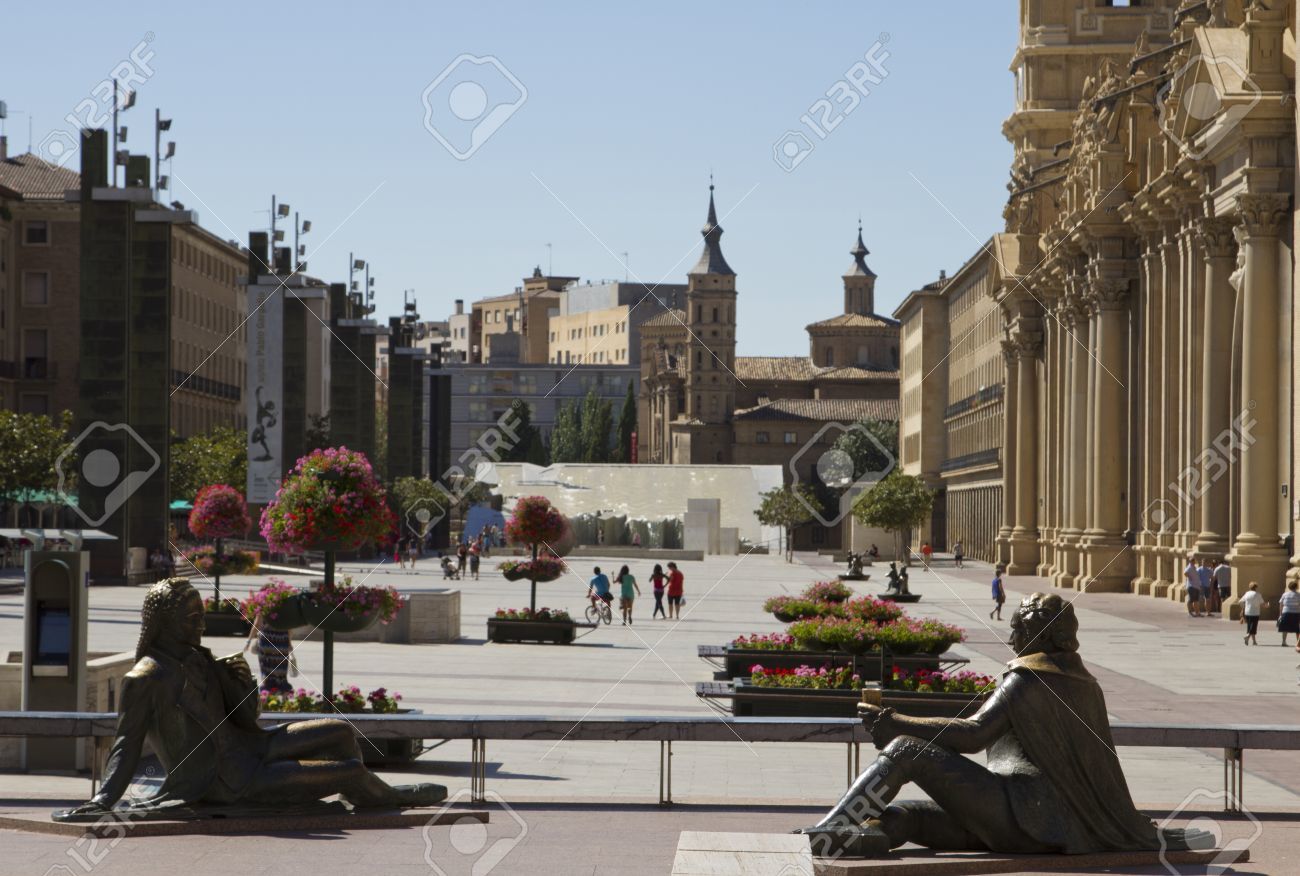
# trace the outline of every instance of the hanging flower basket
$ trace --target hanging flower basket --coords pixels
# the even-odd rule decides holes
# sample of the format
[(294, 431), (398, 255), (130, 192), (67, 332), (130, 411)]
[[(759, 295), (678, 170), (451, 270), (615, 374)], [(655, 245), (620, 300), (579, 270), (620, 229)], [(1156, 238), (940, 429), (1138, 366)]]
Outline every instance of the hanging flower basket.
[(395, 526), (394, 516), (385, 499), (385, 493), (365, 455), (342, 447), (315, 451), (300, 459), (283, 481), (274, 499), (262, 512), (260, 531), (274, 551), (297, 554), (309, 549), (349, 551), (386, 538)]
[(565, 573), (565, 566), (562, 561), (548, 557), (540, 557), (536, 560), (510, 561), (503, 563), (497, 568), (508, 581), (533, 580), (540, 583), (555, 581)]
[(196, 495), (188, 521), (189, 530), (200, 539), (218, 539), (245, 535), (252, 527), (243, 494), (234, 488), (224, 484), (211, 484), (201, 488)]

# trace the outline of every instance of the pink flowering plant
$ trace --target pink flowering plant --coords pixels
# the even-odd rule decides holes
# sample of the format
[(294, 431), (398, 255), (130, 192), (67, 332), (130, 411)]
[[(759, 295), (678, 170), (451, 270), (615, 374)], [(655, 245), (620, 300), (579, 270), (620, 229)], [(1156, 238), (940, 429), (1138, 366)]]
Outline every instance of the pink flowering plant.
[(528, 579), (530, 583), (530, 610), (536, 611), (536, 583), (558, 579), (566, 567), (557, 557), (541, 555), (543, 550), (553, 554), (553, 546), (565, 536), (568, 526), (566, 519), (551, 503), (549, 499), (541, 496), (525, 496), (518, 499), (505, 526), (505, 535), (511, 543), (528, 545), (532, 559), (523, 563), (505, 563), (500, 569), (508, 580)]
[(351, 576), (344, 576), (341, 582), (332, 586), (327, 585), (311, 590), (301, 591), (301, 596), (318, 606), (352, 619), (359, 619), (377, 614), (380, 624), (388, 624), (396, 617), (407, 598), (400, 595), (396, 589), (390, 586), (371, 586), (353, 585)]
[(253, 526), (243, 494), (234, 488), (224, 484), (211, 484), (201, 488), (196, 495), (188, 521), (189, 530), (200, 539), (218, 539), (245, 535)]
[(756, 686), (762, 687), (825, 690), (860, 690), (863, 685), (860, 675), (852, 671), (852, 667), (832, 667), (828, 665), (816, 668), (804, 664), (794, 669), (766, 668), (758, 663), (751, 667), (750, 683)]
[(766, 600), (763, 605), (763, 611), (773, 613), (779, 621), (790, 621), (802, 618), (834, 616), (839, 617), (845, 616), (843, 607), (837, 603), (815, 601), (802, 596), (776, 596)]
[(254, 574), (259, 567), (260, 559), (257, 552), (240, 550), (218, 553), (214, 545), (206, 545), (183, 552), (183, 560), (204, 576)]
[(394, 528), (395, 518), (386, 501), (385, 492), (365, 455), (344, 447), (315, 450), (300, 459), (282, 482), (274, 500), (262, 511), (259, 531), (273, 550), (285, 553), (301, 553), (316, 545), (328, 545), (340, 550), (353, 550), (365, 544), (383, 540)]
[(301, 590), (277, 578), (270, 578), (267, 583), (244, 600), (241, 610), (245, 617), (252, 618), (260, 617), (265, 620), (273, 621), (278, 619), (278, 614), (288, 599), (298, 596)]
[(839, 603), (849, 599), (853, 594), (853, 590), (839, 580), (829, 580), (817, 582), (808, 586), (801, 594), (802, 598), (815, 602), (830, 602)]
[(923, 693), (937, 693), (984, 694), (992, 692), (996, 686), (996, 678), (967, 670), (951, 673), (921, 669), (913, 672), (894, 666), (888, 687), (895, 689)]
[(729, 643), (729, 648), (744, 650), (779, 651), (796, 649), (796, 643), (794, 637), (786, 633), (776, 633), (762, 634), (757, 633), (747, 636), (740, 636)]
[(270, 712), (293, 712), (327, 714), (336, 712), (360, 713), (368, 710), (377, 713), (389, 713), (398, 711), (402, 697), (400, 693), (390, 693), (382, 687), (364, 695), (359, 687), (351, 685), (328, 697), (318, 692), (300, 688), (291, 693), (259, 692), (260, 710)]
[(897, 603), (868, 596), (864, 596), (848, 600), (841, 604), (846, 617), (877, 623), (883, 623), (895, 620), (904, 616), (904, 611)]

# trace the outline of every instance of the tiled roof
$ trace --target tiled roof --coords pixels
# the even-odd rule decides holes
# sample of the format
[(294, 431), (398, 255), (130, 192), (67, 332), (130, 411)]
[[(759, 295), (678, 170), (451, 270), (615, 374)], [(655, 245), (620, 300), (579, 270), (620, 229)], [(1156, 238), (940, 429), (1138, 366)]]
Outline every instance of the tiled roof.
[(816, 374), (818, 369), (814, 367), (808, 357), (760, 357), (736, 357), (735, 364), (736, 376), (742, 381), (750, 380), (759, 381), (810, 381)]
[(646, 327), (665, 326), (680, 326), (684, 324), (686, 317), (685, 311), (680, 309), (667, 309), (662, 312), (646, 320), (641, 324), (642, 328)]
[(80, 178), (78, 172), (47, 162), (30, 152), (0, 161), (0, 189), (6, 192), (7, 196), (20, 198), (24, 200), (63, 200), (65, 191), (80, 187)]
[(870, 327), (877, 327), (892, 328), (901, 325), (898, 321), (878, 315), (865, 315), (853, 313), (854, 314), (842, 314), (810, 324), (806, 329), (821, 328), (834, 328), (845, 327), (849, 328)]
[(855, 366), (821, 368), (815, 377), (819, 380), (897, 380), (901, 377), (898, 370), (877, 370)]
[(817, 421), (850, 423), (865, 419), (883, 420), (896, 422), (899, 418), (899, 401), (895, 399), (779, 399), (755, 407), (736, 411), (734, 415), (735, 420)]

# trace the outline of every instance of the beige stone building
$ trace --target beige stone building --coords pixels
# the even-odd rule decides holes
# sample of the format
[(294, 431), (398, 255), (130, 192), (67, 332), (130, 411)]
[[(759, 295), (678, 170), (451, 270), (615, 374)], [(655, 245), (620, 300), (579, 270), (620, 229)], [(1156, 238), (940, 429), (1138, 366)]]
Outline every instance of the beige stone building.
[[(491, 356), (491, 336), (511, 330), (520, 333), (520, 361), (526, 364), (541, 364), (550, 361), (549, 348), (549, 320), (551, 311), (557, 309), (564, 288), (579, 279), (575, 277), (544, 276), (539, 267), (514, 292), (504, 295), (494, 296), (474, 301), (471, 308), (470, 327), (473, 340), (470, 351), (470, 362), (476, 364), (489, 364)], [(508, 318), (513, 326), (512, 330), (507, 324)]]
[(902, 366), (900, 376), (900, 462), (905, 473), (920, 476), (937, 495), (931, 517), (913, 536), (914, 546), (928, 541), (937, 550), (950, 550), (959, 541), (966, 556), (987, 560), (994, 559), (1002, 499), (1005, 373), (1001, 345), (1002, 321), (991, 292), (1002, 284), (1001, 264), (1017, 260), (1013, 235), (997, 234), (950, 278), (946, 276), (911, 293), (893, 313), (901, 324)]
[[(28, 154), (0, 158), (0, 406), (25, 412), (57, 415), (64, 410), (78, 410), (78, 368), (81, 357), (80, 314), (80, 204), (65, 195), (81, 186), (79, 173)], [(172, 302), (171, 335), (171, 425), (182, 438), (222, 425), (242, 430), (246, 419), (240, 398), (246, 358), (243, 325), (247, 302), (236, 280), (245, 270), (246, 257), (240, 248), (207, 231), (193, 221), (172, 222), (175, 232), (171, 270)]]
[(1000, 310), (1006, 358), (1005, 490), (998, 547), (1014, 573), (1048, 575), (1058, 586), (1179, 597), (1186, 558), (1228, 556), (1234, 570), (1232, 606), (1252, 581), (1274, 604), (1287, 578), (1300, 575), (1300, 555), (1295, 554), (1297, 446), (1294, 431), (1297, 359), (1294, 348), (1295, 133), (1294, 2), (1281, 1), (1181, 3), (1167, 0), (1114, 8), (1087, 2), (1024, 0), (1016, 59), (1017, 107), (1003, 129), (1016, 148), (1006, 230), (1017, 240), (1017, 255), (992, 293)]

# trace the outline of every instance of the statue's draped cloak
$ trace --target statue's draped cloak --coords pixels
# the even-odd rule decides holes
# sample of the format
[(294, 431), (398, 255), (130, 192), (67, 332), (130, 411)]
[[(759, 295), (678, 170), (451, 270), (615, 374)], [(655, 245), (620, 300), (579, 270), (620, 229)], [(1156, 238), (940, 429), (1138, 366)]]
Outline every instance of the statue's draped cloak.
[[(1042, 777), (1009, 777), (1008, 790), (1013, 811), (1022, 829), (1037, 840), (1068, 853), (1084, 853), (1097, 850), (1153, 850), (1161, 847), (1154, 824), (1135, 808), (1114, 747), (1102, 691), (1076, 653), (1035, 654), (1008, 662), (1007, 675), (1017, 674), (1017, 695), (1006, 699), (1013, 730), (1026, 756)], [(1054, 792), (1050, 803), (1043, 798), (1042, 778), (1047, 780)]]

